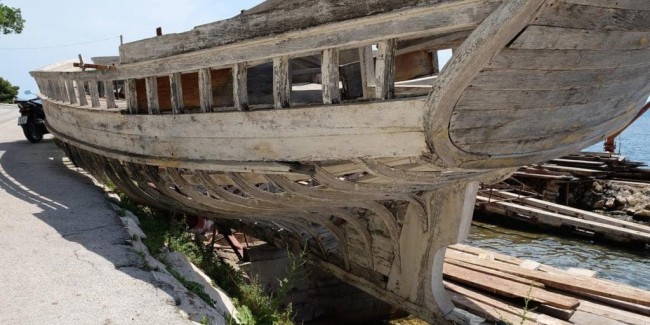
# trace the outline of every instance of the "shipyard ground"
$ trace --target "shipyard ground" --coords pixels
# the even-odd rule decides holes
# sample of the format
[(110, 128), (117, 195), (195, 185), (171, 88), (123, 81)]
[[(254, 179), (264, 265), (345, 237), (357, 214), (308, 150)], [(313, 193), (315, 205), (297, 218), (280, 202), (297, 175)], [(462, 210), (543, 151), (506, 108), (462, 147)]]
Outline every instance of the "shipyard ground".
[(155, 279), (153, 272), (142, 269), (142, 257), (126, 244), (127, 234), (116, 213), (110, 209), (102, 193), (88, 178), (69, 170), (62, 162), (63, 154), (55, 145), (50, 135), (41, 144), (28, 143), (16, 123), (18, 112), (15, 105), (0, 105), (0, 324), (191, 324), (186, 312), (177, 306), (179, 292), (173, 292)]

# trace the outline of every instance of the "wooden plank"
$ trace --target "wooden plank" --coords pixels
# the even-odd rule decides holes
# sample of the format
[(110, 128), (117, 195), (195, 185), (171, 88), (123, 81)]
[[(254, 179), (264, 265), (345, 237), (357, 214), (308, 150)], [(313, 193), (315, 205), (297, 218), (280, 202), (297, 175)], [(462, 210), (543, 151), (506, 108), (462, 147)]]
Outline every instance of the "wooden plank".
[(541, 108), (585, 104), (596, 101), (602, 101), (621, 96), (621, 94), (628, 93), (630, 89), (638, 89), (647, 83), (646, 77), (640, 77), (629, 80), (615, 81), (608, 84), (608, 87), (596, 86), (567, 89), (547, 90), (509, 90), (505, 89), (497, 90), (482, 90), (474, 89), (465, 92), (456, 106), (455, 111), (464, 110), (491, 110)]
[(115, 95), (115, 89), (113, 81), (107, 80), (103, 81), (105, 93), (106, 103), (106, 107), (109, 109), (113, 108), (117, 108), (116, 100)]
[[(498, 1), (461, 0), (428, 7), (419, 6), (397, 13), (389, 13), (380, 20), (375, 16), (367, 17), (363, 19), (334, 25), (330, 24), (317, 28), (295, 31), (284, 34), (206, 49), (207, 50), (135, 64), (122, 63), (118, 68), (103, 72), (103, 78), (117, 80), (155, 75), (165, 75), (179, 71), (193, 71), (208, 66), (215, 68), (227, 68), (239, 62), (260, 63), (281, 56), (295, 57), (313, 54), (328, 48), (337, 47), (357, 48), (382, 39), (433, 35), (473, 29), (501, 3)], [(63, 73), (71, 78), (88, 80), (97, 78), (97, 74), (87, 71)], [(41, 76), (47, 78), (47, 72), (35, 71), (31, 73), (35, 77)], [(144, 55), (146, 59), (152, 58), (153, 51)], [(211, 35), (208, 40), (216, 40)], [(192, 51), (189, 47), (182, 51)], [(175, 50), (181, 48), (174, 45)], [(267, 31), (263, 36), (269, 36)], [(136, 49), (141, 45), (135, 45)]]
[(433, 50), (431, 53), (432, 57), (433, 73), (435, 75), (440, 73), (440, 66), (439, 62), (438, 51), (437, 50)]
[(77, 90), (79, 98), (79, 103), (81, 106), (85, 106), (89, 104), (88, 103), (85, 90), (85, 83), (86, 82), (77, 80), (76, 82), (77, 84)]
[(535, 25), (552, 26), (577, 29), (598, 30), (637, 31), (650, 31), (650, 11), (644, 10), (632, 10), (613, 8), (607, 8), (558, 2), (551, 5), (549, 10), (546, 10), (539, 15), (535, 21)]
[(607, 8), (623, 9), (640, 10), (650, 10), (650, 6), (646, 0), (618, 0), (613, 2), (609, 0), (561, 0), (561, 2), (571, 4), (575, 4), (593, 6)]
[(88, 82), (90, 93), (91, 103), (91, 107), (99, 107), (100, 105), (99, 95), (98, 86), (98, 82), (96, 81), (91, 81), (89, 82)]
[(505, 49), (491, 60), (486, 69), (503, 69), (542, 70), (589, 70), (610, 68), (631, 67), (635, 67), (640, 69), (647, 68), (650, 64), (650, 50), (602, 50), (598, 51), (588, 50), (555, 50)]
[[(180, 164), (183, 159), (194, 160), (198, 159), (222, 161), (303, 160), (334, 160), (361, 157), (377, 158), (399, 156), (418, 156), (425, 149), (422, 128), (424, 106), (422, 98), (390, 102), (368, 103), (334, 106), (317, 106), (296, 110), (274, 110), (254, 111), (244, 114), (237, 112), (227, 112), (201, 115), (199, 120), (195, 114), (178, 115), (173, 119), (159, 119), (149, 115), (125, 116), (106, 111), (72, 111), (64, 105), (53, 106), (46, 113), (53, 130), (63, 131), (72, 138), (83, 139), (99, 147), (153, 157), (168, 157), (173, 154), (175, 163)], [(196, 134), (195, 129), (213, 130), (207, 134)]]
[[(585, 105), (574, 105), (552, 109), (541, 108), (543, 109), (491, 111), (488, 116), (485, 112), (475, 111), (462, 111), (452, 117), (449, 134), (453, 142), (459, 145), (472, 144), (473, 148), (482, 144), (514, 142), (545, 137), (552, 138), (554, 134), (559, 136), (569, 133), (578, 133), (582, 130), (606, 123), (621, 115), (620, 111), (629, 105), (630, 100), (626, 98), (613, 101), (602, 107), (598, 102)], [(549, 116), (548, 124), (539, 123), (539, 116)], [(506, 145), (498, 151), (509, 150)], [(480, 119), (486, 116), (485, 121)]]
[[(492, 128), (495, 134), (490, 134), (490, 138), (509, 137), (516, 138), (521, 134), (529, 134), (535, 132), (535, 126), (549, 133), (565, 130), (567, 126), (574, 127), (579, 124), (588, 125), (600, 122), (606, 117), (610, 117), (619, 103), (632, 96), (625, 94), (599, 101), (593, 101), (587, 104), (567, 105), (561, 105), (554, 107), (521, 107), (517, 108), (513, 107), (516, 103), (505, 105), (496, 110), (461, 110), (454, 113), (450, 122), (450, 132), (462, 134), (477, 128)], [(549, 116), (552, 122), (539, 125), (539, 116)], [(590, 116), (580, 116), (586, 112), (590, 112)]]
[(503, 191), (498, 191), (494, 194), (508, 198), (515, 198), (519, 201), (524, 202), (529, 205), (550, 211), (563, 214), (582, 219), (598, 222), (636, 231), (643, 233), (647, 233), (648, 242), (650, 242), (650, 227), (648, 226), (611, 217), (588, 211), (587, 211), (549, 202), (543, 200), (532, 198), (518, 198), (516, 194)]
[(146, 77), (145, 80), (148, 112), (151, 116), (151, 114), (160, 114), (160, 106), (158, 92), (157, 77)]
[(248, 79), (247, 77), (248, 73), (247, 64), (244, 62), (233, 65), (232, 71), (233, 77), (233, 90), (234, 106), (236, 110), (241, 111), (245, 111), (249, 110), (248, 97), (248, 86), (247, 88)]
[(536, 26), (534, 25), (529, 27), (508, 47), (512, 49), (525, 49), (572, 50), (631, 50), (646, 49), (650, 48), (650, 32), (600, 31), (544, 26)]
[(383, 41), (378, 44), (378, 52), (377, 52), (375, 73), (376, 77), (375, 94), (375, 99), (390, 99), (395, 97), (395, 63), (397, 44), (397, 39), (391, 39), (389, 40)]
[[(515, 203), (500, 201), (495, 201), (494, 198), (490, 204), (500, 206), (510, 212), (514, 212), (533, 219), (532, 222), (556, 227), (565, 226), (572, 226), (604, 235), (608, 239), (621, 242), (628, 242), (632, 240), (645, 242), (649, 239), (647, 234), (636, 230), (623, 228), (617, 226), (601, 223), (600, 222), (566, 216), (561, 214), (547, 211), (537, 208), (523, 206)], [(487, 198), (479, 196), (476, 199), (487, 203)]]
[(645, 325), (650, 324), (650, 317), (646, 316), (636, 313), (626, 311), (603, 304), (594, 303), (589, 301), (584, 300), (580, 300), (581, 303), (577, 310), (597, 315), (602, 316), (607, 318), (623, 322), (627, 324), (640, 325)]
[(455, 244), (449, 246), (447, 252), (451, 250), (474, 255), (476, 257), (485, 254), (492, 254), (495, 258), (496, 261), (509, 264), (515, 265), (519, 265), (524, 261), (518, 258), (503, 254), (463, 244)]
[(544, 288), (544, 286), (541, 282), (534, 281), (516, 276), (503, 272), (475, 265), (452, 259), (446, 259), (445, 262), (451, 264), (467, 269), (474, 271), (479, 272), (498, 277), (503, 279), (508, 280), (519, 283), (538, 288)]
[[(387, 0), (373, 0), (369, 3), (360, 4), (357, 0), (346, 0), (333, 3), (315, 4), (311, 1), (301, 0), (283, 8), (250, 17), (239, 17), (200, 26), (191, 31), (177, 34), (172, 34), (125, 44), (120, 49), (123, 64), (170, 56), (186, 52), (196, 51), (259, 38), (269, 38), (269, 35), (287, 35), (289, 39), (294, 39), (299, 35), (306, 34), (324, 44), (323, 40), (329, 40), (329, 44), (338, 40), (329, 33), (341, 36), (352, 33), (365, 32), (371, 24), (380, 21), (390, 22), (381, 29), (373, 30), (367, 35), (379, 36), (392, 30), (408, 30), (402, 21), (414, 21), (420, 25), (418, 29), (433, 29), (440, 25), (461, 22), (475, 27), (482, 19), (476, 18), (468, 21), (464, 16), (481, 14), (483, 19), (492, 10), (485, 13), (485, 7), (494, 8), (495, 4), (490, 1), (463, 1), (459, 3), (444, 3), (451, 1), (429, 0), (407, 0), (398, 2)], [(426, 11), (428, 25), (422, 25)], [(288, 22), (285, 17), (301, 17)], [(291, 48), (305, 48), (286, 44)], [(395, 26), (389, 30), (386, 26)], [(275, 44), (282, 43), (274, 40)], [(343, 21), (355, 18), (351, 21)]]
[(125, 91), (126, 89), (125, 95), (127, 103), (127, 109), (130, 114), (138, 114), (139, 107), (138, 106), (138, 101), (137, 84), (135, 79), (127, 79), (125, 82)]
[(609, 83), (628, 80), (633, 80), (647, 74), (646, 69), (641, 69), (633, 66), (631, 67), (623, 67), (612, 69), (572, 70), (552, 70), (548, 71), (532, 70), (486, 70), (477, 75), (471, 83), (471, 86), (480, 89), (515, 89), (526, 90), (530, 89), (534, 90), (551, 89), (567, 89), (596, 86), (607, 87)]
[(515, 266), (511, 266), (501, 263), (482, 260), (457, 254), (453, 256), (447, 256), (455, 259), (505, 272), (541, 282), (545, 284), (547, 288), (553, 288), (578, 294), (581, 293), (588, 293), (597, 295), (621, 300), (638, 304), (645, 306), (650, 306), (650, 292), (635, 288), (604, 280), (572, 275), (557, 274), (526, 270)]
[(339, 84), (339, 53), (337, 49), (327, 49), (322, 52), (321, 77), (323, 101), (324, 104), (335, 104), (340, 103), (341, 99)]
[(212, 91), (211, 68), (203, 68), (199, 70), (198, 77), (199, 87), (200, 107), (202, 112), (211, 112), (213, 109), (213, 96)]
[[(479, 300), (474, 298), (470, 298), (469, 295), (452, 292), (448, 292), (449, 295), (452, 301), (457, 307), (476, 315), (480, 315), (488, 320), (495, 322), (501, 322), (505, 321), (509, 324), (534, 325), (538, 323), (528, 320), (522, 320), (521, 314), (513, 307), (506, 305), (500, 305), (494, 301), (484, 302), (486, 299)], [(448, 282), (445, 282), (445, 286), (452, 283)], [(496, 306), (503, 307), (501, 308), (496, 308)]]
[(170, 74), (169, 79), (170, 77), (170, 89), (172, 109), (173, 114), (180, 114), (183, 112), (184, 108), (183, 86), (182, 81), (182, 74), (178, 72), (176, 73)]
[(68, 94), (65, 89), (65, 84), (62, 79), (58, 79), (54, 81), (54, 86), (56, 90), (56, 99), (59, 101), (63, 102), (67, 101)]
[(516, 282), (509, 281), (499, 277), (467, 269), (449, 263), (444, 265), (443, 272), (444, 276), (455, 281), (484, 290), (509, 297), (518, 297), (535, 301), (555, 307), (563, 309), (575, 309), (579, 305), (579, 301), (573, 298), (557, 294), (538, 288)]
[(68, 98), (70, 103), (73, 104), (77, 104), (78, 102), (76, 93), (75, 93), (73, 80), (69, 80), (71, 79), (65, 81), (67, 90), (68, 92)]
[(362, 83), (363, 98), (367, 99), (374, 98), (374, 92), (371, 87), (375, 86), (376, 82), (375, 71), (374, 58), (372, 48), (372, 46), (365, 46), (360, 48), (359, 49), (360, 67)]
[(280, 57), (273, 58), (273, 82), (274, 104), (274, 108), (278, 109), (285, 108), (289, 108), (291, 105), (291, 96), (292, 86), (289, 57), (285, 56)]
[[(526, 322), (530, 322), (533, 324), (558, 325), (569, 325), (571, 323), (529, 310), (525, 311), (521, 308), (507, 303), (484, 294), (464, 287), (448, 281), (443, 281), (445, 288), (475, 303), (471, 304), (466, 303), (461, 299), (453, 299), (459, 297), (452, 294), (452, 299), (456, 303), (463, 303), (463, 307), (469, 307), (474, 314), (482, 317), (486, 317), (490, 320), (495, 322), (506, 320), (515, 321), (510, 324), (521, 324), (524, 317)], [(477, 302), (486, 305), (481, 308), (474, 308), (479, 306), (475, 304)], [(512, 318), (504, 319), (503, 314), (507, 314), (512, 316)]]

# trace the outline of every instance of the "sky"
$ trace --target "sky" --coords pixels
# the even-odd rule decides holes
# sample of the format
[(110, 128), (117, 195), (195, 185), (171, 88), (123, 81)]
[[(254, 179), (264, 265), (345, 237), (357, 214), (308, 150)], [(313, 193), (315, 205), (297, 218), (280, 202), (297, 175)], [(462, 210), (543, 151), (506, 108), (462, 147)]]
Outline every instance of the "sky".
[(155, 36), (156, 27), (162, 27), (163, 34), (183, 32), (190, 30), (195, 26), (232, 17), (262, 2), (262, 0), (185, 0), (181, 1), (163, 0), (144, 0), (82, 1), (78, 0), (56, 1), (32, 0), (0, 0), (2, 4), (21, 9), (23, 17), (26, 21), (24, 31), (20, 34), (0, 35), (0, 76), (20, 88), (20, 94), (27, 90), (37, 93), (38, 87), (28, 72), (53, 63), (66, 60), (77, 60), (78, 54), (82, 55), (85, 62), (90, 62), (90, 57), (118, 55), (119, 36), (122, 35), (125, 43)]

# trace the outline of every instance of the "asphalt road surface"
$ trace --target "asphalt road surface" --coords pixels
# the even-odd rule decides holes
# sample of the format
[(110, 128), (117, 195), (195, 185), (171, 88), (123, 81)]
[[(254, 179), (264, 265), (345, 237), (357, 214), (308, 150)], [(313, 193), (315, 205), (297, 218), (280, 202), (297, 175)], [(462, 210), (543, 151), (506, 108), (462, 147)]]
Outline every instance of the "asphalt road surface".
[(176, 305), (174, 295), (152, 277), (152, 273), (141, 268), (142, 260), (125, 241), (127, 234), (115, 212), (109, 206), (101, 192), (88, 177), (65, 166), (63, 153), (55, 146), (51, 135), (47, 135), (42, 143), (32, 144), (27, 141), (16, 123), (19, 115), (15, 105), (0, 105), (0, 324), (191, 324)]

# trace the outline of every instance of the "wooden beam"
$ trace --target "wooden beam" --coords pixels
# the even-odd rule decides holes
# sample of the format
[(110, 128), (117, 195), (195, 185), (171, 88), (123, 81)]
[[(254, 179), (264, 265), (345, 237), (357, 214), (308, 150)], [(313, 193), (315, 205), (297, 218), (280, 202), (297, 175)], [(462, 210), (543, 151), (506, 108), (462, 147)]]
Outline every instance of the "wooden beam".
[(287, 108), (291, 106), (291, 95), (292, 87), (289, 56), (283, 56), (281, 57), (277, 57), (273, 59), (273, 82), (274, 104), (274, 108), (278, 109), (283, 108)]
[(376, 68), (375, 70), (376, 76), (375, 99), (390, 99), (394, 97), (395, 93), (394, 79), (395, 71), (395, 57), (397, 41), (396, 39), (392, 39), (380, 42), (378, 45), (378, 52), (376, 60)]
[(127, 102), (127, 108), (130, 114), (138, 114), (138, 98), (136, 80), (134, 79), (126, 79), (125, 86), (126, 92), (125, 94)]
[(201, 111), (204, 112), (211, 112), (213, 107), (212, 85), (211, 74), (211, 68), (203, 68), (199, 70), (198, 75), (200, 103)]
[(115, 88), (113, 82), (114, 81), (107, 80), (103, 81), (104, 85), (105, 95), (106, 101), (106, 105), (108, 109), (115, 108), (117, 108), (115, 94)]
[(173, 114), (178, 114), (182, 113), (184, 108), (184, 104), (182, 84), (182, 75), (179, 71), (179, 73), (174, 73), (170, 75), (171, 102), (172, 106), (172, 110)]
[(91, 81), (87, 84), (89, 84), (90, 95), (91, 99), (91, 107), (99, 107), (100, 105), (99, 95), (98, 86), (98, 82), (96, 81)]
[(375, 70), (374, 59), (372, 47), (371, 45), (359, 48), (359, 58), (362, 83), (363, 98), (369, 99), (374, 97), (373, 89), (370, 87), (374, 87), (376, 85)]
[(321, 79), (322, 79), (323, 104), (335, 104), (340, 103), (341, 98), (339, 86), (339, 54), (338, 49), (327, 49), (322, 52)]
[(73, 80), (69, 79), (65, 81), (68, 94), (69, 102), (72, 104), (77, 104), (78, 102), (76, 94), (74, 88), (74, 84)]
[(432, 58), (433, 74), (436, 75), (440, 73), (440, 67), (439, 62), (438, 51), (436, 50), (432, 50)]
[(88, 103), (85, 90), (85, 81), (79, 81), (78, 79), (77, 84), (77, 90), (79, 98), (79, 103), (81, 106), (85, 106), (89, 104)]
[(249, 110), (247, 81), (248, 83), (247, 74), (247, 66), (246, 62), (236, 63), (238, 64), (233, 65), (232, 71), (233, 79), (233, 90), (234, 106), (236, 110), (241, 111), (245, 111)]
[(157, 77), (153, 76), (154, 77), (149, 77), (145, 78), (146, 91), (148, 107), (148, 112), (151, 116), (151, 114), (160, 114), (160, 107), (158, 95)]
[(59, 101), (63, 101), (63, 97), (61, 88), (61, 84), (59, 80), (54, 80), (55, 98)]

